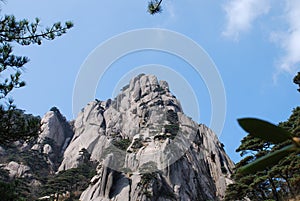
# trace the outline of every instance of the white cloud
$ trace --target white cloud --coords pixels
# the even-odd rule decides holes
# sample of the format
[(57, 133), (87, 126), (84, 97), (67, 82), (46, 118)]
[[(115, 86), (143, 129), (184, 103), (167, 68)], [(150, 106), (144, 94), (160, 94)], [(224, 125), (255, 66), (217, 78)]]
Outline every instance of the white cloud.
[(270, 1), (268, 0), (230, 0), (224, 7), (224, 9), (226, 13), (226, 27), (222, 34), (227, 37), (232, 38), (235, 40), (238, 40), (240, 33), (248, 31), (251, 28), (253, 21), (263, 14), (267, 14), (269, 10), (270, 6)]
[(286, 0), (287, 6), (285, 13), (285, 18), (288, 24), (288, 30), (284, 33), (272, 33), (271, 36), (273, 41), (280, 44), (284, 51), (284, 55), (280, 58), (278, 68), (279, 66), (279, 71), (287, 72), (290, 73), (294, 74), (299, 67), (297, 69), (297, 65), (300, 65), (300, 1), (298, 0)]

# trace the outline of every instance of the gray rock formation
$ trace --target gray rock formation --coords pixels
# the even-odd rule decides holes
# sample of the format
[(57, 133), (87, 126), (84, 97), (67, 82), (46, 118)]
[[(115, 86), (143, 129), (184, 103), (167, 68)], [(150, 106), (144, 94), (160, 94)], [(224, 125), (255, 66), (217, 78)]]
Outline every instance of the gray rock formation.
[[(74, 123), (74, 135), (69, 145), (64, 152), (64, 158), (60, 166), (59, 171), (76, 167), (83, 162), (81, 150), (86, 149), (91, 156), (91, 160), (98, 161), (97, 174), (93, 177), (89, 186), (82, 194), (80, 200), (86, 201), (91, 200), (97, 201), (106, 200), (122, 201), (149, 200), (193, 200), (220, 200), (224, 198), (226, 186), (230, 181), (230, 177), (233, 164), (225, 152), (222, 145), (212, 131), (204, 125), (198, 124), (184, 114), (179, 101), (170, 93), (168, 83), (164, 81), (158, 81), (154, 75), (139, 75), (131, 80), (129, 85), (125, 86), (117, 97), (113, 100), (90, 102), (79, 114)], [(51, 153), (51, 148), (43, 146), (44, 152)]]
[(31, 150), (36, 150), (47, 155), (49, 159), (48, 161), (51, 165), (52, 169), (55, 170), (57, 165), (60, 161), (58, 161), (59, 157), (62, 157), (63, 154), (70, 141), (73, 136), (73, 131), (70, 125), (55, 106), (50, 111), (45, 114), (41, 121), (41, 131), (37, 140), (37, 143), (32, 146)]
[(12, 161), (10, 162), (3, 167), (3, 169), (8, 170), (9, 172), (9, 177), (12, 178), (20, 178), (31, 177), (31, 174), (29, 173), (30, 169), (31, 168), (25, 165), (21, 164), (20, 164), (14, 161)]

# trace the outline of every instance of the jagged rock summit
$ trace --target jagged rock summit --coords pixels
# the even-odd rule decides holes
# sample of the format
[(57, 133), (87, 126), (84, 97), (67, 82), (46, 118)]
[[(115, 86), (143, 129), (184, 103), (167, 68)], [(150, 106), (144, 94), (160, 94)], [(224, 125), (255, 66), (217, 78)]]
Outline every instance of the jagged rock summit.
[(141, 74), (131, 80), (129, 85), (125, 86), (114, 100), (101, 101), (97, 100), (89, 103), (79, 114), (74, 123), (74, 136), (64, 152), (63, 160), (59, 168), (60, 171), (76, 167), (84, 161), (82, 150), (86, 150), (90, 155), (91, 160), (98, 162), (97, 173), (92, 179), (88, 187), (81, 195), (80, 200), (87, 201), (91, 200), (95, 201), (108, 200), (120, 201), (167, 200), (182, 200), (186, 201), (207, 200), (220, 200), (224, 198), (226, 186), (230, 181), (230, 177), (233, 165), (215, 134), (203, 124), (198, 124), (184, 114), (180, 103), (169, 90), (168, 82), (158, 80), (154, 75), (147, 75)]
[(41, 130), (37, 142), (30, 148), (33, 150), (39, 151), (47, 156), (47, 162), (49, 163), (52, 170), (55, 171), (60, 164), (59, 158), (61, 158), (73, 135), (73, 131), (70, 125), (65, 118), (56, 107), (52, 107), (50, 111), (45, 114), (41, 121)]

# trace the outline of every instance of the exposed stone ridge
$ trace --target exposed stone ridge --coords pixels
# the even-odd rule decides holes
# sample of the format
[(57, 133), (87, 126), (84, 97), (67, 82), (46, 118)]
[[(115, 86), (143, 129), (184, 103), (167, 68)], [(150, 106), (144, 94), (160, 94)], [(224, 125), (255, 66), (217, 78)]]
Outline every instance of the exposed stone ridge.
[(41, 131), (38, 138), (36, 143), (32, 147), (31, 149), (41, 151), (39, 152), (43, 153), (49, 157), (49, 162), (54, 171), (55, 169), (56, 171), (58, 163), (60, 163), (59, 158), (61, 158), (70, 141), (73, 136), (73, 131), (70, 125), (65, 118), (56, 107), (52, 107), (50, 111), (45, 114), (41, 121)]
[(167, 82), (158, 80), (154, 75), (147, 75), (141, 74), (130, 81), (129, 85), (125, 86), (120, 93), (114, 100), (100, 101), (92, 101), (80, 112), (74, 123), (74, 129), (75, 133), (69, 145), (64, 153), (64, 158), (60, 166), (59, 171), (76, 167), (83, 161), (79, 150), (86, 149), (91, 155), (91, 159), (99, 162), (96, 175), (91, 181), (90, 185), (81, 196), (81, 200), (124, 200), (217, 200), (224, 198), (226, 185), (230, 182), (230, 176), (233, 164), (225, 152), (222, 145), (212, 131), (204, 125), (196, 123), (184, 114), (179, 101), (171, 93)]

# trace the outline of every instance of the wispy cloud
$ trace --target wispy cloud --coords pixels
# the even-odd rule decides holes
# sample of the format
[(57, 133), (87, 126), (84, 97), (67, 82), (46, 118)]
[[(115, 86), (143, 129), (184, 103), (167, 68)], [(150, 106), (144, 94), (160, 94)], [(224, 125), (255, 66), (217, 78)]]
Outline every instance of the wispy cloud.
[(285, 72), (286, 72), (294, 74), (299, 67), (296, 66), (300, 64), (300, 1), (298, 0), (286, 0), (286, 2), (285, 19), (288, 25), (288, 27), (287, 31), (283, 32), (276, 32), (271, 34), (271, 39), (277, 43), (282, 47), (284, 51), (284, 55), (279, 59), (279, 63), (278, 68), (279, 72), (276, 73)]
[(165, 4), (166, 10), (168, 13), (170, 18), (173, 19), (176, 17), (175, 12), (175, 8), (173, 2), (169, 1), (165, 1)]
[(231, 38), (238, 41), (240, 33), (248, 31), (252, 27), (252, 23), (260, 16), (268, 13), (270, 6), (270, 1), (268, 0), (230, 0), (224, 7), (224, 9), (226, 13), (226, 25), (225, 29), (222, 34), (227, 37)]

